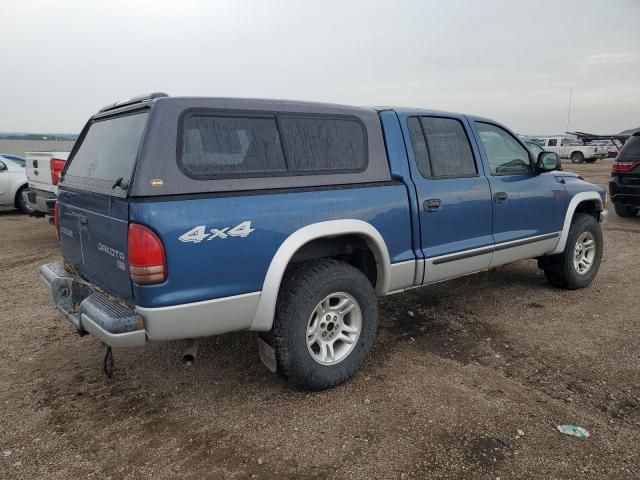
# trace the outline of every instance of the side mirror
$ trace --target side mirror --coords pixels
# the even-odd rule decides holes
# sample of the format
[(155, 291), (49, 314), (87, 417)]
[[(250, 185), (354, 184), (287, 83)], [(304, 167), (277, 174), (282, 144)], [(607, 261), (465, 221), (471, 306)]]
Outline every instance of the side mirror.
[(556, 153), (552, 152), (540, 152), (537, 159), (536, 165), (538, 172), (546, 172), (556, 170), (562, 170), (560, 159)]

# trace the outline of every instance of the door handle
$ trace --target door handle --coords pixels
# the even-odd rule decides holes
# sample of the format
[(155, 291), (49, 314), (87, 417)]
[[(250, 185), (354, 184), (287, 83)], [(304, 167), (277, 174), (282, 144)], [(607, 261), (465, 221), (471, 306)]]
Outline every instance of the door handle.
[(428, 199), (423, 202), (423, 209), (427, 212), (431, 213), (436, 211), (440, 209), (441, 205), (441, 200), (439, 199)]
[(508, 195), (506, 192), (498, 192), (494, 194), (494, 199), (495, 203), (500, 204), (504, 203), (507, 201)]
[(87, 225), (88, 223), (88, 217), (82, 214), (74, 212), (66, 212), (64, 213), (68, 215), (76, 218), (79, 222), (79, 224), (83, 225)]

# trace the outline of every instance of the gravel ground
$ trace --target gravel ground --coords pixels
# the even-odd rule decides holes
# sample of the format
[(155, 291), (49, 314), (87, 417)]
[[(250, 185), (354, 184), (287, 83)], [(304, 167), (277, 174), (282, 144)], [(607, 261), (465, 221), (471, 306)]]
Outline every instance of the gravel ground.
[[(104, 348), (91, 336), (79, 338), (54, 309), (36, 270), (40, 264), (59, 259), (54, 231), (46, 221), (0, 211), (1, 316), (0, 321), (0, 478), (262, 478), (417, 478), (640, 478), (640, 380), (638, 299), (640, 218), (620, 219), (611, 211), (605, 230), (605, 251), (600, 273), (590, 288), (580, 291), (559, 291), (548, 286), (532, 260), (442, 284), (391, 296), (381, 302), (380, 334), (368, 363), (354, 379), (330, 391), (315, 393), (292, 390), (283, 380), (269, 373), (259, 362), (253, 333), (239, 333), (204, 340), (197, 362), (190, 368), (178, 362), (183, 341), (115, 351), (116, 377), (107, 381), (101, 371)], [(611, 160), (591, 165), (566, 166), (598, 184), (606, 184)], [(580, 424), (592, 434), (586, 441), (559, 434), (557, 424)]]

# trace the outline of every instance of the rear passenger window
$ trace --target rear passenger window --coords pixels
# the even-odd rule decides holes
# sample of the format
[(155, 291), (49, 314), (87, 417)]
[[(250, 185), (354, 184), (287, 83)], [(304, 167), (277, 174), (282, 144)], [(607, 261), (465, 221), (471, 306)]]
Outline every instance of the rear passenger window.
[(457, 119), (434, 117), (420, 117), (420, 122), (415, 118), (409, 119), (408, 125), (418, 168), (423, 176), (429, 178), (444, 178), (477, 176), (477, 170), (471, 147), (463, 126)]
[(274, 118), (252, 118), (191, 115), (184, 120), (182, 144), (182, 167), (195, 177), (206, 177), (234, 174), (267, 174), (286, 172), (286, 166)]
[(367, 163), (364, 130), (361, 124), (354, 120), (347, 119), (280, 116), (278, 120), (280, 125), (289, 169), (293, 172), (330, 172), (361, 171), (365, 169)]
[(424, 177), (431, 177), (431, 172), (429, 162), (429, 158), (426, 144), (420, 123), (417, 117), (408, 118), (408, 127), (413, 148), (416, 164), (419, 170)]

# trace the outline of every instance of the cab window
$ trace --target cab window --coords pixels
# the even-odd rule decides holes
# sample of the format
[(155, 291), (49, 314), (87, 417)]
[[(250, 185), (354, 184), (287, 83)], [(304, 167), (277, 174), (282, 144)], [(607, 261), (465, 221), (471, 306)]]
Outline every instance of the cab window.
[(457, 119), (440, 117), (413, 117), (408, 120), (408, 127), (418, 168), (423, 177), (431, 179), (471, 177), (478, 175), (472, 149), (462, 124)]

